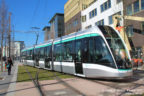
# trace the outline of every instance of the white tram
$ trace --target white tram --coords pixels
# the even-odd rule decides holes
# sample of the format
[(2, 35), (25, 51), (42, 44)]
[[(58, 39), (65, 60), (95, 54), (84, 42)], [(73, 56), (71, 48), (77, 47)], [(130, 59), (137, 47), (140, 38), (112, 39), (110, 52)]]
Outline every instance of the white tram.
[(51, 40), (46, 43), (34, 46), (34, 47), (29, 48), (25, 48), (22, 52), (22, 57), (25, 65), (33, 66), (50, 70), (54, 70), (60, 72), (62, 72), (79, 76), (91, 78), (122, 78), (132, 76), (132, 67), (130, 62), (131, 58), (127, 48), (119, 33), (112, 28), (108, 26), (95, 26), (95, 27), (88, 29), (87, 30), (73, 33), (54, 40)]

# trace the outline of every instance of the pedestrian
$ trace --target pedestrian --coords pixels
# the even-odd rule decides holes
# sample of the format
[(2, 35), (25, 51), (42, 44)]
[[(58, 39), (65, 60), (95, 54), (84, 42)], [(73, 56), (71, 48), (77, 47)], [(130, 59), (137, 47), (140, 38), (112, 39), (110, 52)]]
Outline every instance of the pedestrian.
[(8, 75), (12, 74), (11, 73), (11, 68), (13, 65), (13, 63), (10, 57), (8, 57), (6, 62), (6, 66), (8, 70)]

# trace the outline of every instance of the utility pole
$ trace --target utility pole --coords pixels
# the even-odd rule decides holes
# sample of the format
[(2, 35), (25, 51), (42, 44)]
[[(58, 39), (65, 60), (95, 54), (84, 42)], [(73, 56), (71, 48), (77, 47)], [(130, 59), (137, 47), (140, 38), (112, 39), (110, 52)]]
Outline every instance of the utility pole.
[(8, 36), (9, 48), (9, 58), (11, 55), (11, 13), (9, 13), (9, 29)]
[(14, 55), (15, 49), (15, 45), (14, 41), (15, 43), (14, 38), (15, 38), (14, 35), (15, 37), (14, 28), (14, 24), (13, 27), (13, 48), (12, 46), (13, 50), (13, 55), (12, 53), (13, 57), (13, 62), (15, 57)]

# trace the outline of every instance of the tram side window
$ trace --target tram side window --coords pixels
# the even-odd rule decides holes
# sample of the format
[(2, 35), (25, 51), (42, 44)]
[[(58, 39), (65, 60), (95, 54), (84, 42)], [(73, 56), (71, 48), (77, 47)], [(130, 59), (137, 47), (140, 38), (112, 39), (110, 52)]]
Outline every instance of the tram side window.
[(26, 59), (26, 51), (22, 52), (22, 58), (25, 59)]
[(27, 51), (25, 51), (25, 58), (27, 61)]
[(73, 59), (73, 52), (74, 54), (73, 49), (73, 42), (71, 41), (72, 42), (68, 42), (64, 43), (63, 56), (63, 61), (67, 61), (71, 62)]
[(81, 61), (82, 60), (82, 56), (81, 43), (82, 43), (81, 40), (76, 40), (75, 45), (75, 52), (76, 58), (74, 58), (78, 61)]
[(43, 60), (44, 58), (44, 48), (40, 48), (40, 55), (39, 53), (40, 57), (40, 60)]
[(44, 53), (46, 58), (51, 58), (51, 46), (47, 46), (46, 48), (45, 46), (45, 50)]
[(89, 41), (89, 46), (88, 44), (89, 48), (89, 52), (88, 61), (90, 63), (95, 63), (98, 59), (98, 55), (97, 57), (95, 50), (96, 52), (95, 47), (95, 43), (94, 38), (90, 38)]
[(40, 51), (39, 48), (36, 48), (35, 51), (35, 58), (39, 58)]
[(89, 62), (91, 63), (95, 63), (100, 64), (106, 66), (112, 67), (115, 68), (116, 67), (114, 63), (111, 55), (105, 43), (104, 44), (104, 40), (100, 37), (96, 37), (94, 38), (95, 37), (89, 39)]
[(28, 50), (27, 53), (27, 60), (30, 60), (30, 50)]
[(84, 63), (88, 63), (89, 60), (88, 55), (88, 38), (82, 39), (83, 42), (82, 43), (82, 50), (83, 48), (82, 53), (82, 58)]
[(29, 60), (32, 60), (32, 50), (30, 50), (29, 53)]
[(62, 61), (62, 44), (56, 44), (54, 47), (54, 54), (55, 60), (53, 61)]

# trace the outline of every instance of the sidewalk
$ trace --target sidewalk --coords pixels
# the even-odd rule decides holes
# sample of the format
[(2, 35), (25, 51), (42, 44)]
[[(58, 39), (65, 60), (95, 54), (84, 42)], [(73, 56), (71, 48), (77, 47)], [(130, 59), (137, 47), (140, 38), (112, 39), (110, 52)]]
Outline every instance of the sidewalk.
[[(13, 65), (11, 75), (7, 75), (7, 72), (4, 72), (1, 74), (0, 75), (1, 76), (5, 77), (3, 81), (2, 79), (0, 82), (0, 90), (1, 88), (0, 92), (0, 96), (40, 96), (38, 91), (37, 89), (32, 82), (27, 82), (19, 83), (15, 81), (17, 81), (18, 67), (19, 66), (23, 65), (19, 62), (17, 61), (15, 62), (14, 63), (14, 67)], [(2, 85), (4, 86), (1, 86)]]
[(7, 94), (7, 90), (8, 91), (11, 84), (15, 84), (16, 82), (16, 80), (11, 80), (14, 79), (12, 78), (18, 75), (16, 74), (15, 76), (15, 73), (13, 73), (17, 70), (17, 66), (15, 63), (14, 66), (13, 66), (11, 71), (11, 75), (8, 75), (7, 68), (6, 70), (4, 66), (3, 72), (0, 73), (0, 78), (1, 76), (2, 80), (0, 80), (0, 96), (5, 96)]

